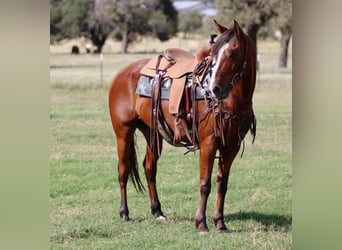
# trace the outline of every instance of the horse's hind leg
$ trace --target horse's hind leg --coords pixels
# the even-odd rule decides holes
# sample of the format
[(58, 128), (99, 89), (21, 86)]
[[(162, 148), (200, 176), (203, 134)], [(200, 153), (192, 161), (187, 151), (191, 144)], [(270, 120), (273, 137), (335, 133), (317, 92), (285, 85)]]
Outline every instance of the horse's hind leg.
[(121, 128), (120, 131), (116, 133), (117, 141), (118, 165), (118, 179), (120, 187), (120, 195), (121, 199), (120, 212), (120, 216), (123, 220), (128, 221), (129, 219), (129, 212), (127, 202), (127, 188), (126, 190), (129, 175), (131, 170), (132, 159), (130, 159), (132, 153), (135, 157), (134, 138), (134, 131), (130, 128)]
[[(143, 163), (145, 172), (146, 179), (148, 184), (149, 194), (151, 209), (151, 213), (158, 219), (165, 221), (166, 219), (161, 209), (161, 205), (158, 196), (156, 184), (157, 166), (157, 162), (159, 158), (158, 154), (157, 152), (153, 152), (151, 148), (151, 144), (149, 143), (150, 137), (149, 138), (150, 132), (149, 127), (145, 126), (141, 126), (140, 129), (144, 135), (145, 138), (147, 142), (145, 159)], [(162, 150), (162, 140), (163, 139), (159, 138), (159, 144), (155, 143), (157, 142), (156, 140), (154, 145), (159, 145), (159, 151), (160, 153)]]

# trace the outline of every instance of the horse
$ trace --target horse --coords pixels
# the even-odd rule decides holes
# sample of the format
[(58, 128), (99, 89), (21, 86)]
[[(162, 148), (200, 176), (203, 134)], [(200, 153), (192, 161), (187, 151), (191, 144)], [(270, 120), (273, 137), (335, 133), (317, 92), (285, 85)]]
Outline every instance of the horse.
[(73, 45), (71, 50), (71, 54), (76, 55), (80, 54), (79, 53), (79, 47), (77, 45)]
[[(206, 217), (206, 209), (208, 197), (211, 191), (211, 179), (214, 162), (218, 158), (218, 166), (216, 184), (216, 198), (214, 212), (212, 219), (215, 227), (219, 232), (227, 232), (228, 229), (224, 221), (224, 203), (227, 189), (230, 170), (234, 159), (244, 143), (245, 136), (250, 130), (253, 142), (256, 134), (256, 119), (254, 114), (252, 101), (256, 78), (256, 52), (254, 44), (250, 37), (244, 32), (236, 20), (230, 28), (223, 25), (214, 20), (214, 24), (220, 34), (215, 42), (209, 46), (205, 45), (196, 60), (201, 62), (205, 58), (207, 63), (204, 71), (202, 80), (196, 81), (197, 77), (192, 71), (192, 85), (200, 85), (203, 95), (203, 99), (192, 99), (193, 107), (192, 119), (193, 129), (191, 138), (181, 129), (181, 145), (196, 145), (195, 149), (199, 151), (199, 202), (195, 217), (195, 225), (200, 235), (209, 232)], [(146, 152), (143, 165), (148, 188), (151, 212), (157, 219), (166, 221), (158, 195), (156, 183), (157, 162), (162, 150), (162, 144), (164, 137), (160, 135), (159, 126), (154, 126), (154, 107), (161, 114), (164, 124), (171, 132), (175, 132), (174, 120), (176, 115), (169, 112), (169, 100), (156, 100), (161, 105), (152, 107), (155, 99), (140, 95), (135, 92), (142, 70), (151, 59), (149, 58), (137, 61), (121, 69), (112, 80), (110, 85), (108, 102), (111, 121), (117, 142), (118, 168), (118, 178), (121, 201), (119, 214), (123, 221), (129, 221), (129, 211), (127, 203), (127, 183), (130, 176), (137, 191), (143, 192), (145, 189), (140, 178), (137, 163), (135, 133), (136, 129), (140, 130), (146, 140)]]

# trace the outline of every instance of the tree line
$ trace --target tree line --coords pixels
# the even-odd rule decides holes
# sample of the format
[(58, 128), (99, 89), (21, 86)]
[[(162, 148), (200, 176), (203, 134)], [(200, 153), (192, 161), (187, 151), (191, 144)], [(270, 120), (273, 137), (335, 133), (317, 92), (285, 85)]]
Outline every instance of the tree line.
[[(165, 41), (176, 35), (179, 31), (183, 32), (185, 38), (190, 33), (205, 27), (205, 18), (200, 15), (197, 11), (178, 13), (175, 9), (171, 0), (58, 0), (50, 0), (50, 39), (52, 43), (67, 38), (76, 38), (82, 36), (89, 38), (96, 47), (95, 53), (100, 53), (107, 38), (111, 37), (122, 42), (121, 53), (127, 53), (129, 44), (134, 42), (140, 36), (153, 36), (157, 38), (161, 41)], [(292, 34), (291, 26), (292, 14), (292, 0), (285, 0), (281, 1), (275, 0), (202, 0), (202, 2), (210, 2), (217, 6), (218, 12), (216, 17), (210, 18), (210, 28), (212, 28), (212, 19), (215, 18), (221, 23), (229, 25), (235, 18), (251, 37), (255, 43), (256, 47), (258, 38), (272, 35), (276, 29), (282, 32), (280, 42), (281, 51), (279, 59), (279, 67), (287, 67), (287, 54), (289, 42)]]
[(139, 35), (152, 35), (162, 41), (166, 41), (177, 33), (177, 12), (174, 8), (171, 0), (144, 0), (142, 1), (136, 0), (50, 0), (50, 30), (51, 42), (57, 41), (67, 38), (73, 38), (83, 36), (88, 37), (97, 48), (95, 52), (100, 53), (106, 40), (110, 35), (114, 38), (122, 41), (122, 53), (127, 53), (128, 45), (134, 41)]

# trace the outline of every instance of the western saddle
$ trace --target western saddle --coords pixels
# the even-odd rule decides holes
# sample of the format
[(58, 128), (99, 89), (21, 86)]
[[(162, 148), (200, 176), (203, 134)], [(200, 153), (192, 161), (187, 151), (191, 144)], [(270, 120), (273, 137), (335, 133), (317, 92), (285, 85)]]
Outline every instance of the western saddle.
[[(193, 116), (195, 112), (191, 112), (194, 100), (191, 100), (190, 88), (185, 85), (190, 74), (192, 78), (192, 85), (194, 85), (194, 74), (200, 63), (203, 68), (203, 58), (199, 58), (184, 50), (176, 48), (170, 48), (165, 50), (162, 54), (153, 58), (141, 69), (140, 74), (153, 78), (152, 85), (152, 94), (151, 92), (152, 103), (151, 118), (152, 116), (151, 135), (151, 141), (154, 142), (156, 137), (158, 137), (158, 130), (170, 144), (177, 146), (185, 146), (190, 150), (194, 150), (198, 149), (197, 142), (198, 141), (197, 137), (195, 121)], [(173, 136), (170, 129), (166, 128), (167, 126), (160, 113), (160, 95), (161, 81), (166, 78), (172, 78), (172, 83), (170, 88), (169, 103), (169, 113), (175, 116), (173, 132)], [(182, 134), (185, 134), (191, 143), (191, 145), (181, 143)], [(207, 59), (204, 69), (197, 76), (197, 80), (199, 76), (203, 77), (209, 64)], [(184, 110), (192, 116), (191, 118), (187, 117), (188, 119), (184, 118)], [(185, 104), (181, 104), (183, 99), (185, 99)], [(191, 130), (188, 129), (190, 126)]]

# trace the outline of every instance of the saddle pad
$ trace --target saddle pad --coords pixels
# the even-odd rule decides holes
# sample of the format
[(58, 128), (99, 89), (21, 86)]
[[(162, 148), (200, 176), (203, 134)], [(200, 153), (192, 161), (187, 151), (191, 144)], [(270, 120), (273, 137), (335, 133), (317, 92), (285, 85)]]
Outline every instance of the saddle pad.
[[(153, 77), (142, 75), (141, 75), (138, 81), (138, 83), (135, 92), (136, 94), (150, 98), (152, 97), (152, 85)], [(170, 91), (173, 79), (169, 78), (164, 78), (162, 82), (161, 89), (161, 99), (168, 100), (169, 100), (170, 96)], [(198, 100), (202, 100), (204, 99), (204, 95), (202, 94), (201, 89), (200, 87), (196, 86), (196, 90), (195, 99)]]
[[(139, 96), (143, 96), (151, 98), (152, 96), (152, 85), (153, 77), (142, 75), (141, 75), (138, 81), (137, 87), (136, 88), (135, 93), (141, 95)], [(164, 78), (161, 83), (161, 99), (164, 99), (169, 100), (170, 90), (172, 79), (170, 78)]]

